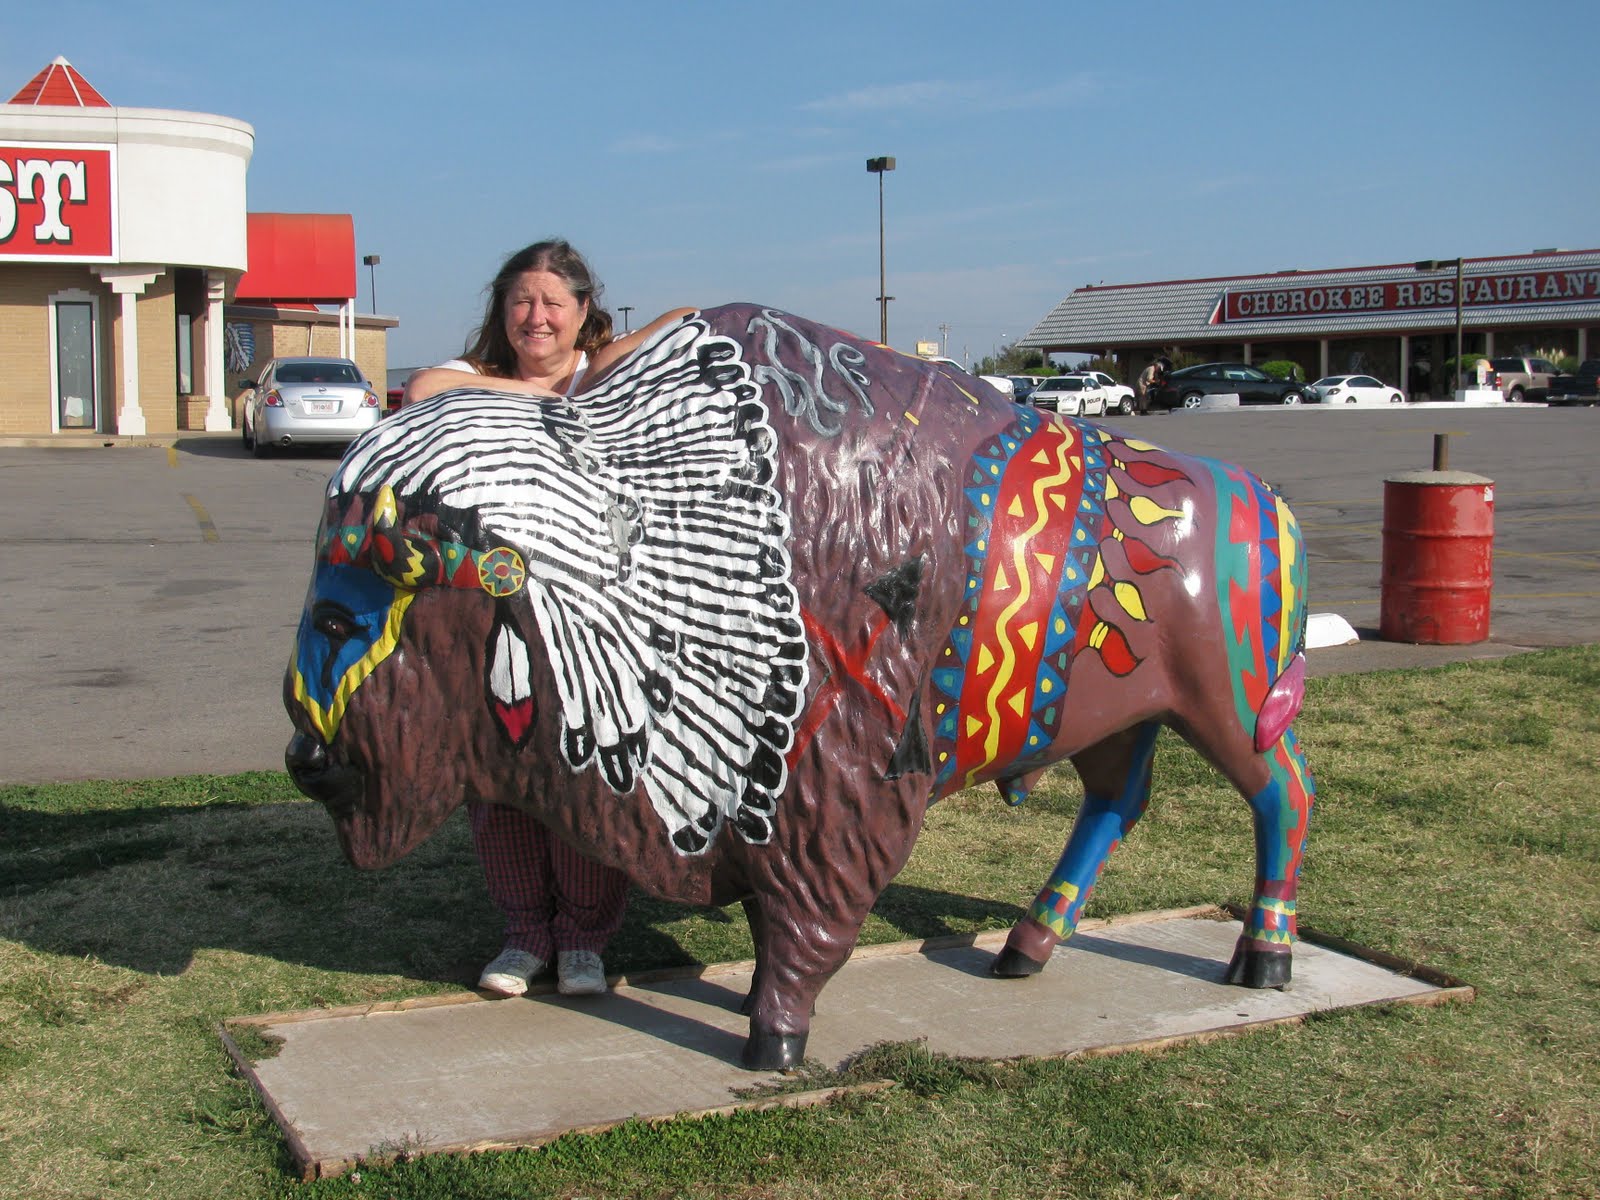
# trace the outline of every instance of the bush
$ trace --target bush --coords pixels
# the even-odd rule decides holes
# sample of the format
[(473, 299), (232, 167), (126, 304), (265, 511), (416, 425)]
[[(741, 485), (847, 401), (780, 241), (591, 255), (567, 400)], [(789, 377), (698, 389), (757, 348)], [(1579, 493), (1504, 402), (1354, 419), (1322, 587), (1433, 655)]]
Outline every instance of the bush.
[(1116, 379), (1126, 382), (1120, 365), (1112, 358), (1099, 356), (1079, 364), (1078, 371), (1100, 371)]
[(1305, 381), (1306, 376), (1303, 370), (1297, 362), (1290, 360), (1272, 360), (1256, 365), (1259, 370), (1276, 380)]

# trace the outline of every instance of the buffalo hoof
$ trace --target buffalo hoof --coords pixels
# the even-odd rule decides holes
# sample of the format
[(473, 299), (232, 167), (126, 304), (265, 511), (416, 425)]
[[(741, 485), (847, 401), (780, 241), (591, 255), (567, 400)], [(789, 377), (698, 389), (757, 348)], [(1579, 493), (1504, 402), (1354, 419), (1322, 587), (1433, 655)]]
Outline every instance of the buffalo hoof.
[(782, 1034), (752, 1029), (741, 1056), (741, 1065), (747, 1070), (789, 1070), (797, 1067), (803, 1062), (808, 1033)]
[(991, 964), (991, 973), (995, 976), (1005, 978), (1022, 978), (1038, 974), (1044, 969), (1045, 963), (1029, 957), (1008, 944), (996, 955)]
[(1225, 976), (1225, 981), (1230, 984), (1256, 989), (1281, 988), (1290, 983), (1292, 970), (1292, 954), (1285, 952), (1268, 952), (1241, 946), (1236, 949)]

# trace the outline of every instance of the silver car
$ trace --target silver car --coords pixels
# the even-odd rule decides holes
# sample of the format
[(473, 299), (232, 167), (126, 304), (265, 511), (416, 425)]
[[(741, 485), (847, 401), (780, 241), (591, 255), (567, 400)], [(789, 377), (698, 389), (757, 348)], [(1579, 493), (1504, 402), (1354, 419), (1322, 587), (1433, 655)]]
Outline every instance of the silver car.
[(304, 445), (340, 445), (348, 443), (379, 423), (384, 410), (379, 394), (351, 359), (326, 357), (294, 357), (269, 360), (257, 378), (239, 381), (245, 392), (242, 423), (243, 444), (258, 457), (265, 457), (272, 449)]

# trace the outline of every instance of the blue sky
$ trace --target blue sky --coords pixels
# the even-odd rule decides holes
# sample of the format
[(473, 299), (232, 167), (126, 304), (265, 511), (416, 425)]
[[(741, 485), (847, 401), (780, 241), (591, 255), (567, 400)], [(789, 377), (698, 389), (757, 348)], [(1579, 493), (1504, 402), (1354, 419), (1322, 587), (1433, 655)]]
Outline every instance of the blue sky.
[[(903, 3), (899, 1), (478, 6), (409, 3), (59, 2), (8, 13), (0, 46), (0, 85), (8, 95), (60, 53), (116, 105), (218, 113), (250, 122), (257, 134), (247, 190), (251, 210), (353, 213), (359, 254), (377, 253), (377, 309), (401, 320), (389, 339), (390, 366), (420, 365), (454, 355), (481, 314), (484, 286), (506, 253), (547, 235), (568, 236), (595, 264), (611, 307), (631, 305), (633, 325), (669, 307), (751, 299), (874, 337), (878, 330), (878, 191), (865, 159), (893, 154), (898, 169), (885, 180), (890, 343), (903, 350), (946, 334), (951, 356), (975, 359), (1024, 334), (1076, 285), (1600, 246), (1595, 71), (1578, 67), (1593, 39), (1593, 0), (1294, 3)], [(362, 267), (360, 311), (373, 307)]]

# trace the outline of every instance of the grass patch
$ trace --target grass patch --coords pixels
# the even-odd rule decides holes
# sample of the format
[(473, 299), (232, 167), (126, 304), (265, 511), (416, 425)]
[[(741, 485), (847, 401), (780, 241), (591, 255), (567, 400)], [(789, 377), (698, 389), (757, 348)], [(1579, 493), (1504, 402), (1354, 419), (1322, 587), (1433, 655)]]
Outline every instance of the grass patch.
[[(1443, 969), (1480, 989), (1474, 1005), (1327, 1014), (1297, 1028), (1107, 1060), (982, 1063), (943, 1058), (914, 1043), (876, 1047), (839, 1072), (809, 1071), (804, 1086), (887, 1076), (899, 1087), (822, 1106), (617, 1129), (526, 1152), (418, 1159), (311, 1186), (290, 1182), (282, 1137), (224, 1054), (215, 1026), (228, 1016), (460, 991), (497, 948), (498, 928), (459, 815), (415, 855), (385, 872), (357, 873), (342, 863), (326, 816), (276, 775), (0, 788), (0, 1195), (25, 1197), (980, 1196), (1590, 1197), (1600, 1192), (1600, 870), (1600, 705), (1600, 649), (1590, 646), (1432, 670), (1314, 679), (1300, 728), (1320, 790), (1300, 891), (1303, 920), (1329, 932)], [(885, 892), (862, 937), (878, 942), (1008, 926), (1022, 911), (1058, 856), (1080, 796), (1071, 769), (1051, 772), (1026, 806), (1007, 810), (988, 789), (960, 794), (937, 806), (907, 871)], [(1248, 808), (1202, 759), (1163, 736), (1151, 811), (1113, 857), (1087, 910), (1097, 915), (1249, 898), (1253, 869)], [(748, 957), (752, 948), (740, 909), (703, 911), (637, 898), (606, 959), (617, 970)], [(264, 1059), (274, 1047), (246, 1039), (245, 1055)]]

